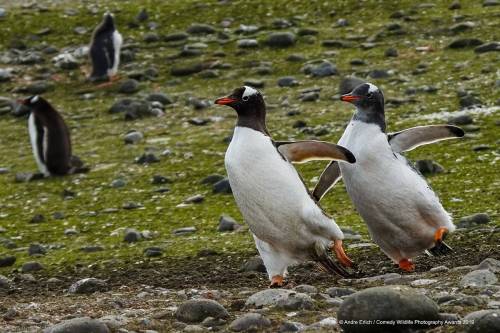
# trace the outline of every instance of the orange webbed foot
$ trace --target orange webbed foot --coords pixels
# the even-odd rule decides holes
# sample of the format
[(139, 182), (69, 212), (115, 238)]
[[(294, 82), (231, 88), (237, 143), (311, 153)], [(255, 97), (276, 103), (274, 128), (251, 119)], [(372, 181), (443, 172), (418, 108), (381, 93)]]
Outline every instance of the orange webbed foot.
[(408, 259), (403, 259), (399, 261), (399, 268), (407, 272), (411, 272), (415, 270), (415, 264), (413, 263)]
[(351, 267), (353, 266), (353, 262), (346, 254), (343, 248), (343, 244), (342, 240), (336, 240), (333, 242), (333, 246), (331, 246), (331, 250), (335, 253), (336, 257), (341, 264), (346, 267)]
[(270, 286), (268, 287), (271, 288), (279, 288), (283, 287), (284, 283), (284, 277), (280, 275), (276, 275), (272, 277)]

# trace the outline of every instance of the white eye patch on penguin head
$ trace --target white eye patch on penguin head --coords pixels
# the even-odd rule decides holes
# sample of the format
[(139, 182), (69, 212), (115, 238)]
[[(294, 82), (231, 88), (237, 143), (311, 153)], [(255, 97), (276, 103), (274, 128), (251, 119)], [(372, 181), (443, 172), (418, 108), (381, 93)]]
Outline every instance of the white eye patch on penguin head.
[(243, 86), (242, 88), (244, 89), (242, 93), (241, 99), (242, 101), (246, 101), (250, 100), (251, 97), (254, 96), (260, 95), (260, 92), (254, 88), (249, 86)]
[(37, 95), (33, 95), (35, 96), (31, 96), (28, 100), (30, 105), (31, 104), (34, 104), (38, 102), (39, 100), (39, 96)]
[(232, 107), (236, 109), (244, 107), (248, 104), (254, 101), (262, 100), (262, 96), (260, 92), (254, 88), (249, 86), (241, 86), (243, 87), (236, 88), (229, 96), (217, 99), (214, 104), (227, 105)]
[(265, 118), (265, 103), (262, 94), (256, 89), (252, 87), (248, 86), (241, 86), (243, 87), (236, 88), (231, 94), (226, 97), (221, 98), (217, 99), (214, 103), (216, 104), (229, 106), (235, 110), (238, 113), (239, 117), (252, 117), (256, 116), (261, 118), (262, 114)]

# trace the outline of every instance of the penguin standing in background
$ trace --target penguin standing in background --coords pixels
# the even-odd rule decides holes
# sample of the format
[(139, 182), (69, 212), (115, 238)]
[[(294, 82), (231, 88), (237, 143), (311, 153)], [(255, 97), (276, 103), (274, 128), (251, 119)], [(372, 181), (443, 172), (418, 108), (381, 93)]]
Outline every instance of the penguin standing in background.
[(88, 169), (82, 166), (83, 164), (76, 156), (72, 156), (70, 136), (69, 130), (60, 114), (44, 99), (37, 95), (21, 101), (29, 110), (30, 114), (28, 120), (29, 133), (34, 157), (40, 172), (45, 178), (54, 175), (60, 176), (71, 173), (82, 172), (88, 171)]
[(278, 142), (272, 140), (266, 127), (266, 109), (262, 95), (254, 88), (246, 86), (234, 90), (230, 96), (215, 100), (215, 104), (231, 106), (237, 113), (238, 118), (233, 137), (225, 156), (225, 164), (232, 191), (237, 204), (254, 237), (256, 245), (265, 265), (272, 287), (283, 286), (288, 266), (308, 260), (315, 260), (326, 270), (343, 276), (347, 275), (347, 271), (326, 254), (328, 250), (333, 250), (339, 261), (345, 266), (351, 266), (352, 262), (345, 254), (342, 245), (343, 233), (331, 217), (327, 216), (312, 198), (306, 187), (292, 163), (318, 159), (339, 160), (354, 163), (356, 158), (346, 149), (336, 145), (318, 141)]
[(89, 79), (94, 82), (105, 81), (113, 81), (117, 73), (120, 57), (120, 51), (123, 40), (121, 35), (116, 29), (113, 16), (110, 12), (105, 13), (102, 21), (96, 28), (93, 33), (90, 48), (90, 58), (92, 65), (92, 71)]
[(314, 197), (318, 202), (328, 190), (342, 177), (348, 193), (356, 208), (366, 223), (372, 239), (402, 270), (409, 271), (415, 270), (411, 259), (426, 250), (433, 255), (442, 255), (452, 251), (443, 240), (446, 234), (455, 230), (451, 217), (444, 209), (435, 193), (429, 186), (426, 181), (401, 153), (422, 145), (446, 139), (461, 137), (465, 134), (462, 129), (451, 125), (421, 126), (386, 135), (386, 129), (383, 92), (370, 83), (363, 83), (355, 88), (350, 94), (342, 95), (341, 100), (356, 105), (356, 111), (338, 143), (351, 151), (358, 157), (355, 165), (333, 162), (326, 168), (313, 192)]

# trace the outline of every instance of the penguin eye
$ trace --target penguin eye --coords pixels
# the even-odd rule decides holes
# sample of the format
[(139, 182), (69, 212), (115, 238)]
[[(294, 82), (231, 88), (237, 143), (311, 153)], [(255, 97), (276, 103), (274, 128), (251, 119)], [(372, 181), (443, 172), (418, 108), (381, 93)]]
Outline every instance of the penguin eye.
[(367, 98), (371, 99), (373, 97), (373, 93), (369, 92), (366, 96), (367, 96)]
[(249, 100), (249, 96), (243, 96), (242, 99), (244, 101), (248, 101)]

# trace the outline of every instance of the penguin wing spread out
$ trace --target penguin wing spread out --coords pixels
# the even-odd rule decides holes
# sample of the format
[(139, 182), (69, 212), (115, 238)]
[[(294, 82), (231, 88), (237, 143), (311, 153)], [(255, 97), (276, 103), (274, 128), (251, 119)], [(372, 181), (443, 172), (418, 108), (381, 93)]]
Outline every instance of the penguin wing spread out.
[(450, 125), (431, 125), (429, 126), (419, 126), (411, 128), (398, 132), (388, 134), (388, 140), (390, 145), (394, 152), (398, 153), (411, 150), (419, 146), (443, 140), (456, 138), (464, 136), (464, 131), (458, 127)]
[(341, 171), (339, 165), (337, 161), (332, 161), (325, 169), (321, 175), (319, 180), (314, 189), (312, 195), (315, 201), (319, 202), (324, 195), (332, 188), (341, 177)]
[(283, 141), (273, 142), (278, 150), (288, 161), (296, 163), (302, 163), (313, 160), (339, 160), (346, 161), (353, 164), (356, 160), (353, 154), (347, 149), (341, 146), (322, 141), (308, 140), (303, 141), (297, 141), (293, 142), (287, 141)]

